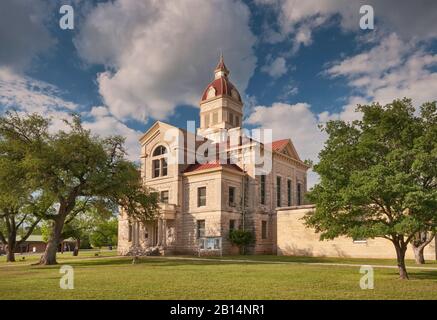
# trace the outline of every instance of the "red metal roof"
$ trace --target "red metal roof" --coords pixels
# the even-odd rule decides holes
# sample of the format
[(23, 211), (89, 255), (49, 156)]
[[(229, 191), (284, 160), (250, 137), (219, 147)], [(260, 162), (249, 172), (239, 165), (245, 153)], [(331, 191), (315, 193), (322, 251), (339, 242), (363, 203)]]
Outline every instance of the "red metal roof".
[(289, 139), (280, 139), (282, 140), (277, 140), (272, 142), (271, 146), (273, 151), (278, 151), (282, 150), (282, 149), (289, 141)]
[(219, 78), (212, 81), (206, 88), (202, 96), (201, 101), (203, 101), (207, 99), (208, 90), (212, 87), (215, 89), (215, 95), (218, 96), (223, 95), (227, 95), (232, 97), (232, 93), (231, 95), (233, 88), (238, 94), (238, 101), (242, 102), (241, 101), (241, 98), (239, 92), (226, 76), (223, 76)]
[(238, 96), (237, 100), (241, 102), (241, 98), (238, 91), (232, 83), (228, 80), (229, 71), (226, 66), (224, 62), (223, 55), (221, 55), (220, 59), (215, 69), (215, 73), (222, 71), (223, 73), (220, 78), (214, 80), (207, 86), (202, 95), (201, 102), (207, 99), (208, 90), (212, 87), (215, 89), (215, 96), (227, 95), (232, 97), (232, 90), (236, 90)]

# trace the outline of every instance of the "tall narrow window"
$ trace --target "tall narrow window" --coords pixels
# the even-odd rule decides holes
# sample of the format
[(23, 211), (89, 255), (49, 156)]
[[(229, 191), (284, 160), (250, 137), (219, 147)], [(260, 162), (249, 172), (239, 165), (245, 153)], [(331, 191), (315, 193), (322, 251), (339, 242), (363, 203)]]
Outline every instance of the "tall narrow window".
[(205, 220), (197, 220), (197, 238), (201, 238), (205, 237)]
[(234, 207), (235, 205), (235, 187), (229, 187), (229, 206)]
[(264, 221), (263, 219), (262, 223), (261, 238), (263, 239), (267, 239), (267, 221)]
[(236, 220), (231, 219), (229, 222), (229, 231), (232, 231), (236, 229)]
[(206, 187), (201, 187), (197, 189), (198, 207), (205, 206), (206, 206)]
[(301, 185), (302, 187), (301, 183), (298, 183), (297, 186), (297, 204), (298, 206), (302, 205), (302, 190), (300, 189), (302, 189)]
[(161, 191), (160, 200), (163, 203), (168, 203), (169, 201), (169, 191), (167, 190), (165, 191)]
[(234, 120), (233, 113), (229, 113), (229, 122), (232, 126), (234, 122)]
[(161, 145), (157, 147), (156, 147), (152, 155), (152, 177), (154, 178), (167, 175), (167, 160), (166, 156), (167, 152), (167, 148)]
[(276, 193), (277, 203), (277, 207), (280, 207), (281, 205), (281, 177), (277, 176), (276, 183)]
[(161, 159), (161, 175), (163, 176), (167, 176), (168, 169), (167, 160), (168, 159), (165, 158)]
[(290, 206), (292, 205), (292, 182), (289, 178), (287, 181), (287, 205)]
[(239, 126), (239, 118), (236, 114), (235, 119), (235, 126)]
[(266, 186), (266, 177), (265, 175), (261, 175), (260, 178), (260, 201), (262, 205), (265, 205), (266, 199), (265, 184)]
[(160, 160), (158, 159), (152, 161), (153, 171), (153, 178), (161, 176), (160, 175)]
[(128, 230), (128, 242), (132, 242), (133, 228), (132, 224), (129, 221)]

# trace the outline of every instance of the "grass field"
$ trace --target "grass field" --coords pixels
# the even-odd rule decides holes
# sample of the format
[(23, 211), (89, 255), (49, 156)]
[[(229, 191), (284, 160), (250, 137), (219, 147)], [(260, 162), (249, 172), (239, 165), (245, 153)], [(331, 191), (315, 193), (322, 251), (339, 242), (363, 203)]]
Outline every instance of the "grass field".
[[(409, 268), (411, 280), (407, 281), (397, 280), (397, 269), (375, 267), (374, 290), (360, 290), (359, 281), (362, 275), (359, 271), (360, 264), (385, 265), (395, 265), (393, 260), (290, 257), (262, 256), (243, 256), (223, 257), (222, 262), (216, 258), (197, 260), (186, 257), (163, 258), (159, 257), (143, 257), (138, 264), (132, 264), (131, 258), (115, 256), (115, 251), (103, 251), (96, 258), (93, 252), (81, 252), (80, 257), (73, 257), (68, 252), (58, 256), (59, 265), (42, 267), (29, 265), (37, 260), (38, 256), (28, 256), (25, 261), (6, 263), (3, 256), (0, 265), (0, 299), (437, 299), (437, 263), (426, 263), (427, 270)], [(58, 270), (63, 263), (74, 267), (74, 290), (63, 290), (58, 287), (61, 275)], [(356, 264), (356, 266), (341, 266), (332, 264)], [(409, 261), (408, 265), (413, 266), (413, 262)]]

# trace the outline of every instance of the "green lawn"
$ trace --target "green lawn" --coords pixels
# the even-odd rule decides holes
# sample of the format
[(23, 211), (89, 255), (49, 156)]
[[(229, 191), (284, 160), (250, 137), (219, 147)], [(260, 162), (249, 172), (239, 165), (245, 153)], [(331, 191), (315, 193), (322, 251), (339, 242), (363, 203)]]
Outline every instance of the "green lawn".
[[(60, 255), (59, 263), (73, 265), (75, 272), (75, 290), (60, 290), (59, 285), (60, 276), (59, 266), (42, 267), (29, 265), (29, 261), (38, 257), (27, 258), (27, 262), (10, 263), (0, 262), (0, 299), (193, 299), (437, 299), (437, 270), (424, 270), (410, 269), (410, 281), (397, 280), (397, 269), (375, 268), (375, 290), (362, 290), (359, 286), (360, 275), (358, 267), (320, 265), (310, 264), (313, 262), (371, 264), (391, 264), (393, 260), (371, 260), (283, 257), (265, 256), (224, 257), (224, 259), (250, 259), (254, 262), (220, 261), (215, 259), (201, 260), (184, 260), (172, 258), (150, 257), (142, 258), (139, 264), (132, 265), (131, 258), (114, 256), (114, 252), (104, 251), (100, 255), (104, 257), (95, 257), (93, 252), (82, 252), (80, 258), (74, 258), (69, 254)], [(273, 261), (298, 262), (294, 263), (278, 264)], [(437, 268), (435, 262), (425, 266)]]
[[(58, 253), (57, 258), (58, 262), (62, 264), (62, 261), (73, 260), (85, 258), (95, 258), (96, 254), (99, 257), (111, 257), (117, 255), (117, 250), (113, 250), (101, 249), (103, 250), (95, 249), (88, 250), (80, 250), (79, 257), (73, 257), (71, 252)], [(36, 254), (30, 253), (32, 254), (16, 254), (15, 257), (16, 261), (13, 265), (25, 265), (35, 263), (39, 260), (42, 253), (34, 253)], [(0, 256), (0, 267), (6, 264), (6, 256)]]

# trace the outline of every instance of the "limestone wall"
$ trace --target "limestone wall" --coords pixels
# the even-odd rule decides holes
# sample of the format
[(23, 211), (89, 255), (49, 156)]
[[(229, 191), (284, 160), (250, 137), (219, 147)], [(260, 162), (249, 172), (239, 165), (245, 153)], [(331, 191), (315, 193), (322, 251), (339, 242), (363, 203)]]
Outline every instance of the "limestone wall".
[[(302, 206), (279, 209), (277, 212), (277, 251), (278, 255), (315, 256), (338, 257), (367, 258), (396, 258), (396, 254), (393, 246), (391, 242), (385, 239), (368, 239), (365, 241), (353, 241), (352, 239), (343, 237), (328, 241), (319, 241), (319, 235), (312, 229), (306, 228), (301, 219), (308, 210), (314, 210), (314, 206)], [(435, 242), (433, 242), (425, 248), (425, 259), (436, 260)], [(414, 259), (414, 255), (410, 246), (407, 252), (407, 259)]]

